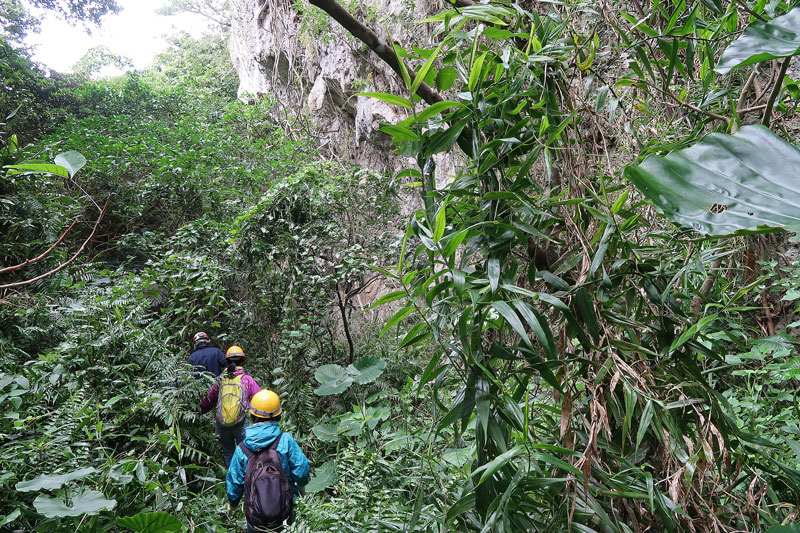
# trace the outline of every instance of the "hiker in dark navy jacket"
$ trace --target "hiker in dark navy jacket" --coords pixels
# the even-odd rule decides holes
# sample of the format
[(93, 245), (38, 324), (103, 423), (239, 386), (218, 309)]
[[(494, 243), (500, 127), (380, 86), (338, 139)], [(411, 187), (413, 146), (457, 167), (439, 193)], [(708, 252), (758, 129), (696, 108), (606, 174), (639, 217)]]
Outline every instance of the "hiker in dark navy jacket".
[(225, 357), (222, 351), (218, 348), (210, 346), (211, 341), (208, 335), (203, 332), (197, 332), (193, 338), (193, 348), (194, 350), (189, 359), (189, 364), (195, 368), (195, 378), (201, 379), (203, 372), (207, 372), (211, 374), (216, 378), (226, 366)]

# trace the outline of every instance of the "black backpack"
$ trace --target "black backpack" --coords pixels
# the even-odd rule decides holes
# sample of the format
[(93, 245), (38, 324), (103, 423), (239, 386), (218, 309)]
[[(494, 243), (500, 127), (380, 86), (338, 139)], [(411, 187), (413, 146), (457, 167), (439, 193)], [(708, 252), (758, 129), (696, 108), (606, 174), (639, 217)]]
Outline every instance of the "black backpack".
[(256, 452), (251, 451), (242, 442), (239, 446), (248, 458), (244, 487), (244, 509), (248, 524), (255, 527), (264, 528), (271, 528), (278, 527), (291, 516), (293, 504), (293, 491), (286, 473), (282, 466), (276, 449), (282, 435), (280, 432), (276, 439), (268, 446)]

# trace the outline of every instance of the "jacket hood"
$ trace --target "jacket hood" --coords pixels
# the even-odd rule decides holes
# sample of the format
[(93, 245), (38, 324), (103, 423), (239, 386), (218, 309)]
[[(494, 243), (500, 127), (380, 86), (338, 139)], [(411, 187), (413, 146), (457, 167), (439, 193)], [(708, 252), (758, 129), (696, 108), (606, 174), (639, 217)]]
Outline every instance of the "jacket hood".
[(244, 443), (250, 450), (257, 451), (269, 446), (281, 432), (280, 425), (276, 422), (265, 422), (251, 425), (246, 428)]

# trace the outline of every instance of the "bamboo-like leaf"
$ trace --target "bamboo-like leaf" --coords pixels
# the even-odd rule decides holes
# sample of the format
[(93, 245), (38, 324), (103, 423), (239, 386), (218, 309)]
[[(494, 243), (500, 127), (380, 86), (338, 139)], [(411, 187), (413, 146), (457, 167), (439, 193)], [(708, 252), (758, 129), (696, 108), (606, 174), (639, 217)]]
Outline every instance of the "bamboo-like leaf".
[(409, 99), (405, 98), (395, 95), (387, 93), (377, 92), (361, 92), (356, 94), (356, 96), (362, 96), (376, 98), (383, 101), (391, 104), (400, 106), (406, 108), (411, 108), (411, 103)]
[(723, 75), (733, 69), (773, 59), (794, 56), (800, 54), (800, 9), (795, 8), (791, 11), (768, 22), (758, 21), (751, 24), (723, 53), (715, 70)]
[(379, 128), (379, 130), (392, 136), (395, 144), (400, 144), (404, 142), (415, 141), (419, 140), (419, 136), (415, 132), (408, 128), (400, 125), (382, 124)]
[(468, 82), (468, 88), (470, 91), (474, 91), (478, 84), (481, 78), (482, 67), (487, 54), (485, 51), (484, 53), (479, 56), (478, 57), (473, 64), (470, 74)]
[[(674, 152), (666, 157), (651, 156), (639, 165), (628, 165), (624, 174), (672, 221), (708, 235), (723, 236), (738, 234), (762, 233), (782, 229), (794, 232), (800, 231), (800, 183), (796, 180), (800, 172), (800, 150), (762, 126), (745, 126), (736, 135), (710, 134), (692, 147)], [(789, 240), (798, 241), (800, 237), (796, 235)]]
[(434, 223), (434, 227), (433, 238), (434, 242), (438, 242), (443, 237), (446, 225), (446, 212), (447, 204), (446, 202), (441, 205), (436, 215)]
[(432, 67), (435, 60), (438, 56), (442, 47), (447, 41), (445, 38), (428, 58), (424, 65), (420, 68), (411, 84), (410, 91), (412, 95), (414, 95)]
[(402, 320), (411, 314), (414, 310), (414, 306), (408, 306), (403, 308), (398, 311), (389, 319), (380, 333), (381, 337), (383, 335)]
[(483, 472), (480, 479), (477, 484), (478, 486), (482, 483), (519, 454), (523, 450), (519, 447), (515, 447), (498, 456), (489, 463), (475, 470), (472, 474), (473, 476), (481, 472)]

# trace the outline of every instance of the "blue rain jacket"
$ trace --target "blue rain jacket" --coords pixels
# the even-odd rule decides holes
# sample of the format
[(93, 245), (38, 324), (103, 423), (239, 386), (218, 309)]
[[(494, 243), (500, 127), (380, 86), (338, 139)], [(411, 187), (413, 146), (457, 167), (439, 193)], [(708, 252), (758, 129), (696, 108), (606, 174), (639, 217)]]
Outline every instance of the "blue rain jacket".
[[(298, 494), (300, 487), (305, 486), (309, 481), (309, 475), (310, 467), (309, 462), (299, 446), (290, 434), (281, 433), (280, 440), (276, 448), (281, 464), (293, 488), (295, 498)], [(227, 499), (232, 507), (236, 507), (243, 495), (248, 459), (244, 452), (237, 446), (227, 473)], [(281, 431), (279, 424), (275, 422), (265, 422), (251, 425), (246, 428), (244, 443), (250, 450), (256, 452), (270, 445)]]
[(222, 351), (218, 348), (207, 346), (198, 349), (191, 354), (189, 360), (189, 364), (195, 367), (195, 377), (201, 377), (201, 372), (208, 372), (212, 374), (216, 377), (220, 374), (222, 369), (226, 367), (225, 356)]

